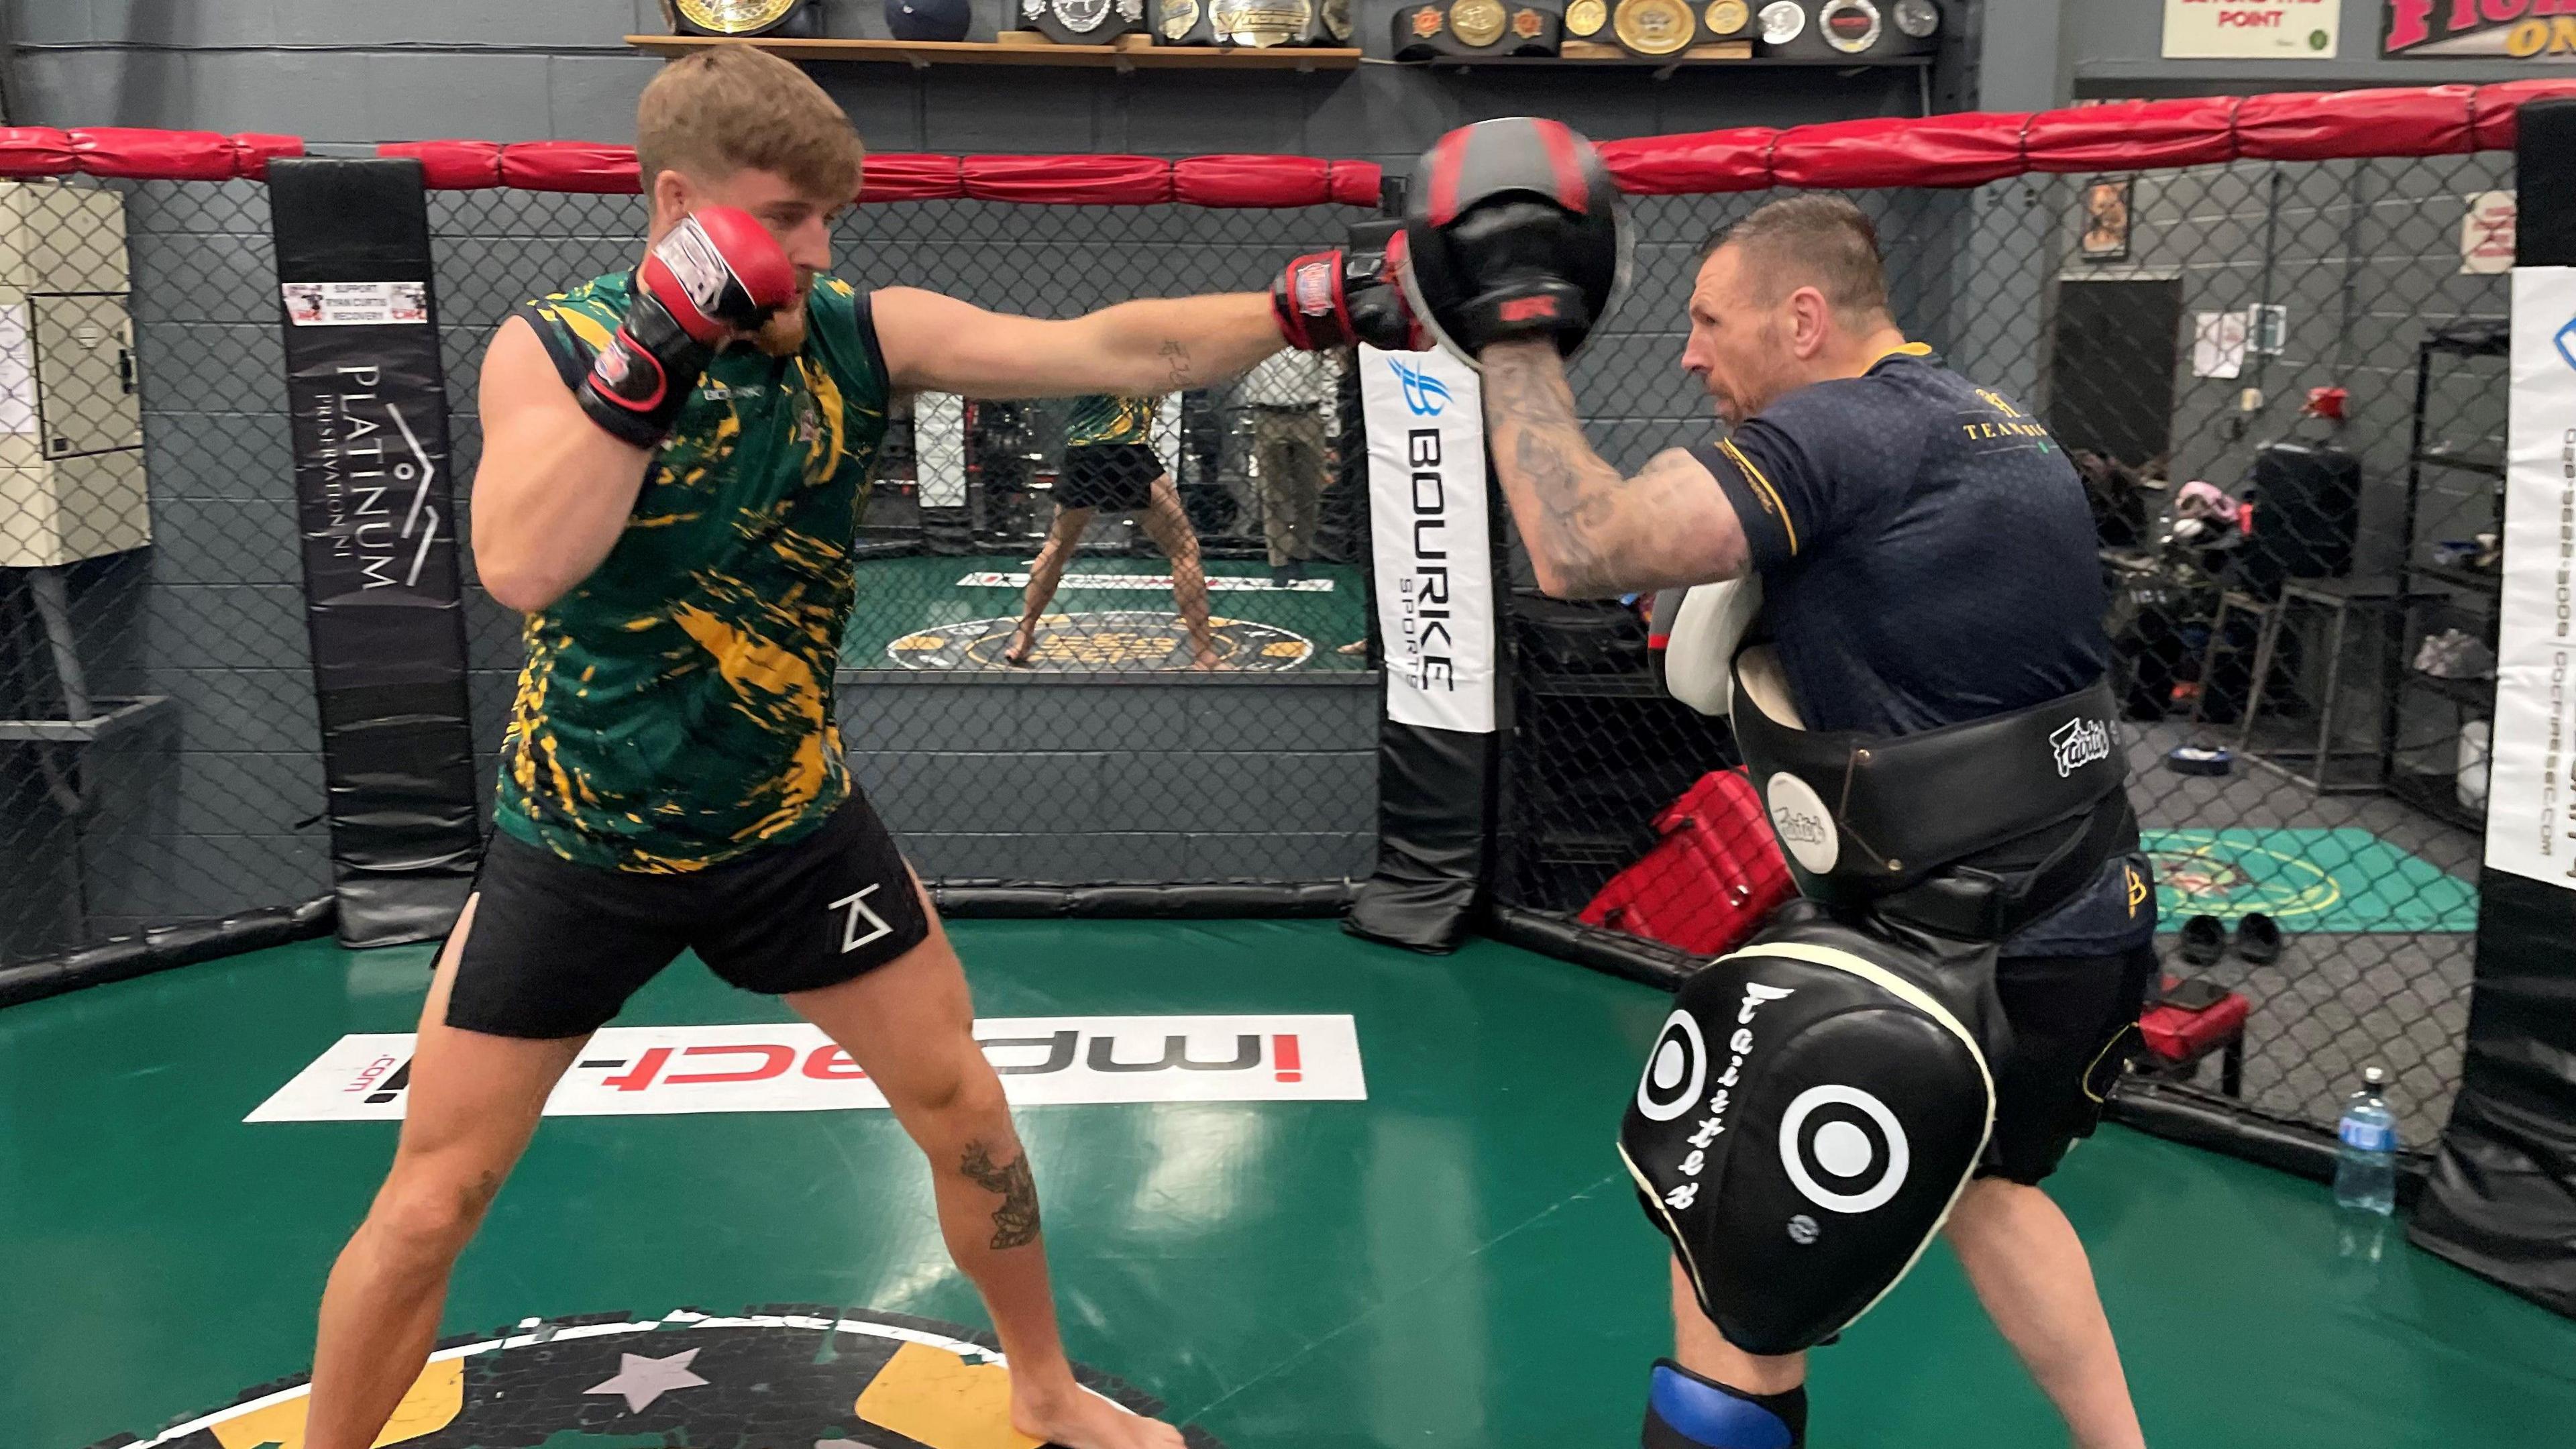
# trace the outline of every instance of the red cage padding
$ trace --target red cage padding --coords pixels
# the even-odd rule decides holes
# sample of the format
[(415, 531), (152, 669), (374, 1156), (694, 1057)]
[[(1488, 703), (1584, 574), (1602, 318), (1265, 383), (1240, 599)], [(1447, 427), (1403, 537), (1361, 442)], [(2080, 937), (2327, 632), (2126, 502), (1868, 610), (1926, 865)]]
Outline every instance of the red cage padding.
[[(2022, 174), (2151, 170), (2240, 160), (2314, 160), (2443, 155), (2513, 148), (2518, 107), (2533, 99), (2576, 97), (2576, 78), (2115, 103), (2027, 114), (1960, 112), (1915, 119), (1867, 119), (1780, 129), (1755, 127), (1609, 141), (1599, 148), (1621, 188), (1633, 194), (1700, 194), (1798, 188), (1969, 187)], [(1372, 162), (1291, 156), (1219, 155), (1178, 159), (1096, 155), (956, 156), (898, 154), (869, 157), (860, 200), (874, 202), (972, 198), (1036, 204), (1282, 208), (1378, 202), (1382, 169)], [(0, 179), (82, 174), (139, 179), (215, 180), (263, 178), (270, 159), (303, 154), (305, 142), (289, 136), (116, 128), (0, 127)], [(432, 188), (630, 194), (639, 188), (633, 148), (588, 142), (435, 140), (387, 144), (379, 155), (417, 157)]]

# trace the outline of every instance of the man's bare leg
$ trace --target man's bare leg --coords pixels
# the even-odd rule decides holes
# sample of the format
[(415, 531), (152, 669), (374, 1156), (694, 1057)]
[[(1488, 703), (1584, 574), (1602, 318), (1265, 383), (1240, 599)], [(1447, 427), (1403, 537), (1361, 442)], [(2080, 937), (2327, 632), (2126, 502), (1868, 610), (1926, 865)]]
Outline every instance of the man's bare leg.
[(1179, 1449), (1183, 1441), (1172, 1427), (1130, 1413), (1077, 1385), (1060, 1340), (1042, 1239), (1035, 1183), (996, 1074), (972, 1037), (972, 1001), (961, 966), (933, 910), (930, 938), (906, 954), (856, 980), (786, 998), (789, 1006), (831, 1036), (877, 1082), (898, 1120), (929, 1159), (943, 1236), (954, 1262), (978, 1287), (1009, 1359), (1013, 1425), (1022, 1432), (1073, 1449)]
[(470, 899), (443, 951), (421, 1016), (404, 1120), (394, 1162), (364, 1222), (337, 1258), (322, 1301), (304, 1444), (307, 1449), (368, 1449), (419, 1374), (434, 1343), (451, 1269), (533, 1132), (547, 1096), (578, 1052), (584, 1038), (538, 1041), (499, 1037), (448, 1027), (444, 1018), (455, 965), (474, 920), (475, 902)]
[(2077, 1449), (2142, 1449), (2144, 1439), (2110, 1327), (2099, 1299), (2084, 1248), (2062, 1211), (2038, 1188), (1991, 1177), (1973, 1183), (1955, 1206), (1946, 1230), (1983, 1307), (2066, 1421)]
[(1187, 517), (1169, 473), (1154, 479), (1148, 508), (1140, 521), (1148, 534), (1169, 560), (1177, 609), (1193, 643), (1196, 668), (1217, 668), (1220, 662), (1211, 631), (1209, 595), (1198, 539)]
[(1022, 617), (1004, 661), (1011, 665), (1027, 665), (1033, 648), (1038, 624), (1053, 597), (1093, 515), (1092, 508), (1068, 508), (1059, 506), (1039, 555), (1031, 566)]

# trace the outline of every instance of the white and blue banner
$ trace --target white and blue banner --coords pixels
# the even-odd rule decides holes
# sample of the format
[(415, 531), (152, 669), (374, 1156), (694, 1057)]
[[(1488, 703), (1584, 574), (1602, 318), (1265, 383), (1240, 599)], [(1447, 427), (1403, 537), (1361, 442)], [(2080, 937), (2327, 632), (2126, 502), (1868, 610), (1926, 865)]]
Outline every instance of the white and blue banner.
[(2510, 386), (2497, 683), (2485, 859), (2489, 867), (2576, 890), (2576, 636), (2571, 636), (2571, 584), (2576, 584), (2576, 267), (2519, 267), (2513, 274)]
[(1358, 349), (1368, 450), (1375, 585), (1387, 681), (1387, 715), (1400, 724), (1490, 735), (1496, 727), (1497, 626), (1481, 390), (1477, 373), (1444, 351), (1386, 352), (1364, 346)]

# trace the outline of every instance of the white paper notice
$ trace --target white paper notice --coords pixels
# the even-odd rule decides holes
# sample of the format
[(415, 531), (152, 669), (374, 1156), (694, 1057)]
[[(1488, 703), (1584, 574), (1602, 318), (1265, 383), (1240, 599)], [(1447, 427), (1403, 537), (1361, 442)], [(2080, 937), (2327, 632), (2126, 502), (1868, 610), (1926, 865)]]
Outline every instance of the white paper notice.
[(2193, 374), (2198, 377), (2232, 379), (2239, 376), (2248, 347), (2247, 314), (2243, 311), (2199, 312), (2194, 314)]
[(0, 434), (31, 434), (37, 431), (36, 390), (27, 306), (23, 303), (0, 304)]

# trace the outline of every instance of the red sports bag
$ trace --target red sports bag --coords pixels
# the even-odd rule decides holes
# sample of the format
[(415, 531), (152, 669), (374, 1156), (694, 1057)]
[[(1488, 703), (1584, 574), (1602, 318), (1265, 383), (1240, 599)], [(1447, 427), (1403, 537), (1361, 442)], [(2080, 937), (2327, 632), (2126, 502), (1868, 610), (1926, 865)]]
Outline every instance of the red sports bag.
[(1726, 770), (1704, 776), (1655, 820), (1661, 838), (1643, 857), (1613, 878), (1580, 914), (1584, 922), (1659, 941), (1699, 955), (1720, 955), (1744, 941), (1773, 909), (1795, 894), (1795, 887), (1759, 796), (1743, 770)]

